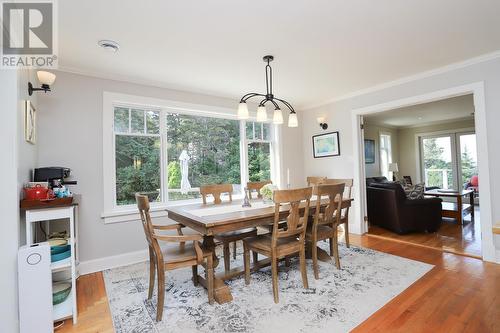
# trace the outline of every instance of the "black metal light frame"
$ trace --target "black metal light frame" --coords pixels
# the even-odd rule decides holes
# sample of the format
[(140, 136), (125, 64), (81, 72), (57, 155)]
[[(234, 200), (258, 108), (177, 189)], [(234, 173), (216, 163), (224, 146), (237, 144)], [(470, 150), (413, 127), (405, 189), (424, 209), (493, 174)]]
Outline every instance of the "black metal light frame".
[(42, 84), (41, 87), (42, 88), (34, 88), (31, 82), (29, 82), (28, 85), (28, 92), (30, 97), (32, 95), (34, 91), (44, 91), (46, 94), (49, 91), (51, 91), (50, 86), (46, 84)]
[(273, 95), (272, 88), (272, 69), (269, 63), (274, 60), (274, 56), (270, 55), (263, 56), (263, 61), (267, 63), (265, 67), (266, 73), (266, 94), (252, 93), (245, 94), (241, 99), (239, 103), (246, 103), (247, 100), (254, 97), (264, 97), (259, 104), (259, 107), (264, 106), (267, 102), (271, 102), (274, 106), (276, 110), (281, 110), (280, 105), (275, 101), (278, 101), (285, 105), (290, 111), (291, 115), (296, 113), (294, 109), (291, 104), (284, 100), (277, 98)]

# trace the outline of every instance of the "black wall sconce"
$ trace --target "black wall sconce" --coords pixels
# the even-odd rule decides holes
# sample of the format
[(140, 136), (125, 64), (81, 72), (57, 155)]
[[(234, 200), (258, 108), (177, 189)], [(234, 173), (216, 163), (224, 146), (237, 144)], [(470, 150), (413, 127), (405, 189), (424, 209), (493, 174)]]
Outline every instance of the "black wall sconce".
[(320, 127), (324, 130), (328, 129), (328, 123), (327, 125), (326, 121), (324, 117), (319, 117), (318, 116), (317, 121)]
[(47, 91), (51, 91), (50, 87), (54, 82), (56, 78), (56, 75), (52, 73), (44, 71), (38, 71), (37, 74), (38, 80), (41, 84), (41, 88), (34, 88), (32, 83), (30, 81), (28, 84), (28, 92), (30, 97), (32, 95), (34, 91), (43, 91), (46, 93)]

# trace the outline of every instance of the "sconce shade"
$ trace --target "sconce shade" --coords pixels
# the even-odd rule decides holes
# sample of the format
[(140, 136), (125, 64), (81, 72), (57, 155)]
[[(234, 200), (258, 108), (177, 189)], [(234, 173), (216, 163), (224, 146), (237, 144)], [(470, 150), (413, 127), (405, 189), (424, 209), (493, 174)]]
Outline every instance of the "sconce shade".
[(241, 102), (238, 106), (238, 111), (237, 113), (238, 119), (243, 120), (247, 119), (249, 118), (249, 114), (247, 105), (245, 102)]
[(323, 117), (317, 117), (317, 123), (320, 124), (324, 123), (325, 122), (325, 118)]
[(45, 71), (38, 71), (37, 74), (38, 79), (41, 84), (44, 84), (49, 86), (53, 84), (55, 82), (56, 76), (55, 74)]
[(396, 163), (390, 163), (388, 169), (388, 171), (393, 172), (399, 172), (398, 168), (398, 164)]
[(275, 109), (273, 117), (273, 123), (278, 125), (283, 124), (283, 115), (281, 109)]
[(256, 121), (257, 120), (259, 122), (263, 122), (267, 121), (267, 114), (265, 106), (259, 106), (257, 109)]
[(298, 123), (297, 114), (294, 112), (289, 114), (288, 123), (288, 127), (298, 127)]

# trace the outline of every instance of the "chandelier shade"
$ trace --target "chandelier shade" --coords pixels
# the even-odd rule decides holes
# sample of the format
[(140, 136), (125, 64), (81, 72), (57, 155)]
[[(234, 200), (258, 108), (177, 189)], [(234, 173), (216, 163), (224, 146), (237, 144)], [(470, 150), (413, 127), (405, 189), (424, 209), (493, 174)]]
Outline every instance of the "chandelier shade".
[(257, 111), (256, 120), (260, 122), (264, 122), (268, 119), (267, 115), (266, 104), (269, 103), (274, 106), (273, 123), (279, 125), (284, 123), (282, 111), (280, 107), (280, 104), (284, 105), (290, 112), (288, 122), (288, 127), (298, 127), (298, 122), (297, 115), (291, 104), (284, 100), (278, 98), (273, 95), (272, 74), (272, 69), (269, 63), (275, 59), (272, 55), (267, 55), (262, 58), (268, 64), (265, 66), (266, 76), (266, 94), (252, 93), (245, 94), (240, 100), (237, 113), (238, 119), (249, 119), (249, 113), (246, 101), (254, 97), (261, 98), (261, 100), (258, 106)]

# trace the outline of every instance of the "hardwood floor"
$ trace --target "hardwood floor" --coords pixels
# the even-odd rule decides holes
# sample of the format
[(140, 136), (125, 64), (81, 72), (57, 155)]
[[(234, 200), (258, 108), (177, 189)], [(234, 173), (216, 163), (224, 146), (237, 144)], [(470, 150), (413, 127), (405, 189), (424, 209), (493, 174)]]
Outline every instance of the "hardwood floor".
[(465, 225), (458, 225), (454, 219), (444, 218), (443, 223), (438, 231), (434, 233), (413, 233), (404, 235), (400, 235), (380, 227), (376, 226), (370, 226), (368, 235), (371, 237), (376, 237), (394, 240), (405, 243), (417, 245), (422, 247), (426, 247), (438, 249), (442, 251), (470, 256), (481, 259), (481, 237), (480, 214), (478, 206), (475, 210), (475, 217), (472, 221), (470, 214), (464, 217)]
[[(368, 236), (349, 235), (351, 244), (357, 245), (435, 265), (435, 267), (423, 277), (353, 330), (357, 332), (500, 332), (500, 265), (485, 263), (478, 259), (447, 253), (433, 249), (420, 247)], [(79, 277), (77, 285), (79, 315), (78, 324), (74, 327), (69, 320), (58, 332), (112, 332), (113, 329), (103, 281), (102, 272)]]

